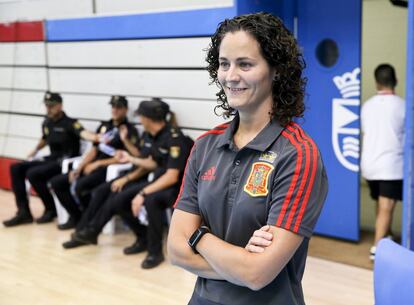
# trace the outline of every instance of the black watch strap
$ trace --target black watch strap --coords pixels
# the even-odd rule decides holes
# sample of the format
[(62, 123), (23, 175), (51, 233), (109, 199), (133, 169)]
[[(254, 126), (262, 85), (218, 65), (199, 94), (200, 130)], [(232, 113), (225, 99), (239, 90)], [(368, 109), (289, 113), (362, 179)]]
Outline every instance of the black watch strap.
[(198, 254), (198, 251), (196, 250), (196, 246), (203, 236), (205, 234), (210, 232), (210, 229), (206, 226), (201, 226), (194, 232), (188, 241), (189, 246), (190, 246), (195, 254)]

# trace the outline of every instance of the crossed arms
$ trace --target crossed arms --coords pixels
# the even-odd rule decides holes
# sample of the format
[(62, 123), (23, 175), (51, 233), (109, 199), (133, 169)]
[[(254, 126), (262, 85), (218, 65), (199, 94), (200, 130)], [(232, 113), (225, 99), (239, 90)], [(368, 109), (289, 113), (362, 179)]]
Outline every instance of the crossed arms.
[(284, 229), (267, 225), (254, 232), (247, 245), (243, 248), (226, 242), (210, 233), (205, 234), (197, 245), (197, 251), (201, 254), (194, 254), (187, 242), (191, 235), (201, 224), (201, 216), (176, 209), (173, 214), (168, 237), (168, 251), (170, 259), (173, 264), (181, 267), (192, 273), (204, 278), (220, 280), (226, 280), (234, 284), (247, 287), (253, 290), (259, 290), (272, 282), (292, 257), (302, 242), (303, 237)]

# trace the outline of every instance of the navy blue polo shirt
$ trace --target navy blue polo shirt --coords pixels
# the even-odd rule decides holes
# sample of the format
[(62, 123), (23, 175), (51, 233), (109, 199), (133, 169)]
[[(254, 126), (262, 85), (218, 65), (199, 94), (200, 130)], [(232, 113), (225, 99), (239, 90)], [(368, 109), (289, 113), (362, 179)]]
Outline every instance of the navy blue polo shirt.
[(281, 304), (285, 305), (304, 304), (301, 282), (304, 270), (309, 240), (321, 211), (327, 192), (328, 184), (324, 166), (317, 146), (298, 124), (292, 123), (284, 128), (274, 119), (249, 143), (241, 149), (236, 148), (232, 138), (238, 127), (240, 117), (236, 116), (231, 123), (221, 125), (199, 137), (196, 142), (189, 158), (182, 186), (175, 207), (181, 210), (199, 215), (215, 236), (231, 244), (244, 248), (255, 230), (267, 224), (283, 228), (303, 236), (304, 240), (292, 258), (275, 279), (263, 289), (256, 291), (223, 280), (197, 279), (195, 293), (202, 298), (220, 304)]

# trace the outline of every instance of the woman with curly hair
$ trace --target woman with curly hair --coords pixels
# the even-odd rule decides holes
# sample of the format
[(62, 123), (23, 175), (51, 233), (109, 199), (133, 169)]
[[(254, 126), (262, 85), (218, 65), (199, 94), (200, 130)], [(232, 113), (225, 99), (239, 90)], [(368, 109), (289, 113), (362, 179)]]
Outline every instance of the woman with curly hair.
[(234, 117), (230, 122), (216, 127), (198, 138), (190, 155), (180, 193), (176, 202), (167, 243), (171, 262), (199, 276), (189, 304), (304, 304), (301, 282), (304, 270), (309, 240), (325, 199), (327, 191), (327, 179), (322, 161), (316, 144), (293, 119), (304, 115), (304, 79), (302, 75), (304, 62), (296, 41), (278, 18), (266, 13), (239, 16), (222, 22), (213, 36), (207, 53), (208, 71), (213, 82), (219, 87), (217, 111), (221, 109), (225, 117)]

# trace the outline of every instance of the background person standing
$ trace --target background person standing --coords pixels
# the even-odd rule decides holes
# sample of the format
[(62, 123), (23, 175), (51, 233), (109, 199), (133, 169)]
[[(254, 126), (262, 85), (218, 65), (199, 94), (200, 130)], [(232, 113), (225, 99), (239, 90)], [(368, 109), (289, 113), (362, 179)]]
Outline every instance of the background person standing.
[(403, 149), (404, 133), (405, 101), (394, 93), (394, 89), (397, 84), (396, 74), (394, 68), (388, 64), (381, 64), (375, 70), (375, 77), (377, 90), (377, 94), (363, 104), (361, 112), (361, 118), (363, 138), (362, 150), (361, 167), (362, 176), (366, 179), (370, 189), (370, 195), (377, 203), (375, 231), (375, 237), (374, 244), (370, 251), (370, 259), (374, 260), (375, 256), (376, 246), (379, 240), (387, 236), (391, 235), (391, 227), (394, 208), (397, 201), (402, 200), (403, 172)]

